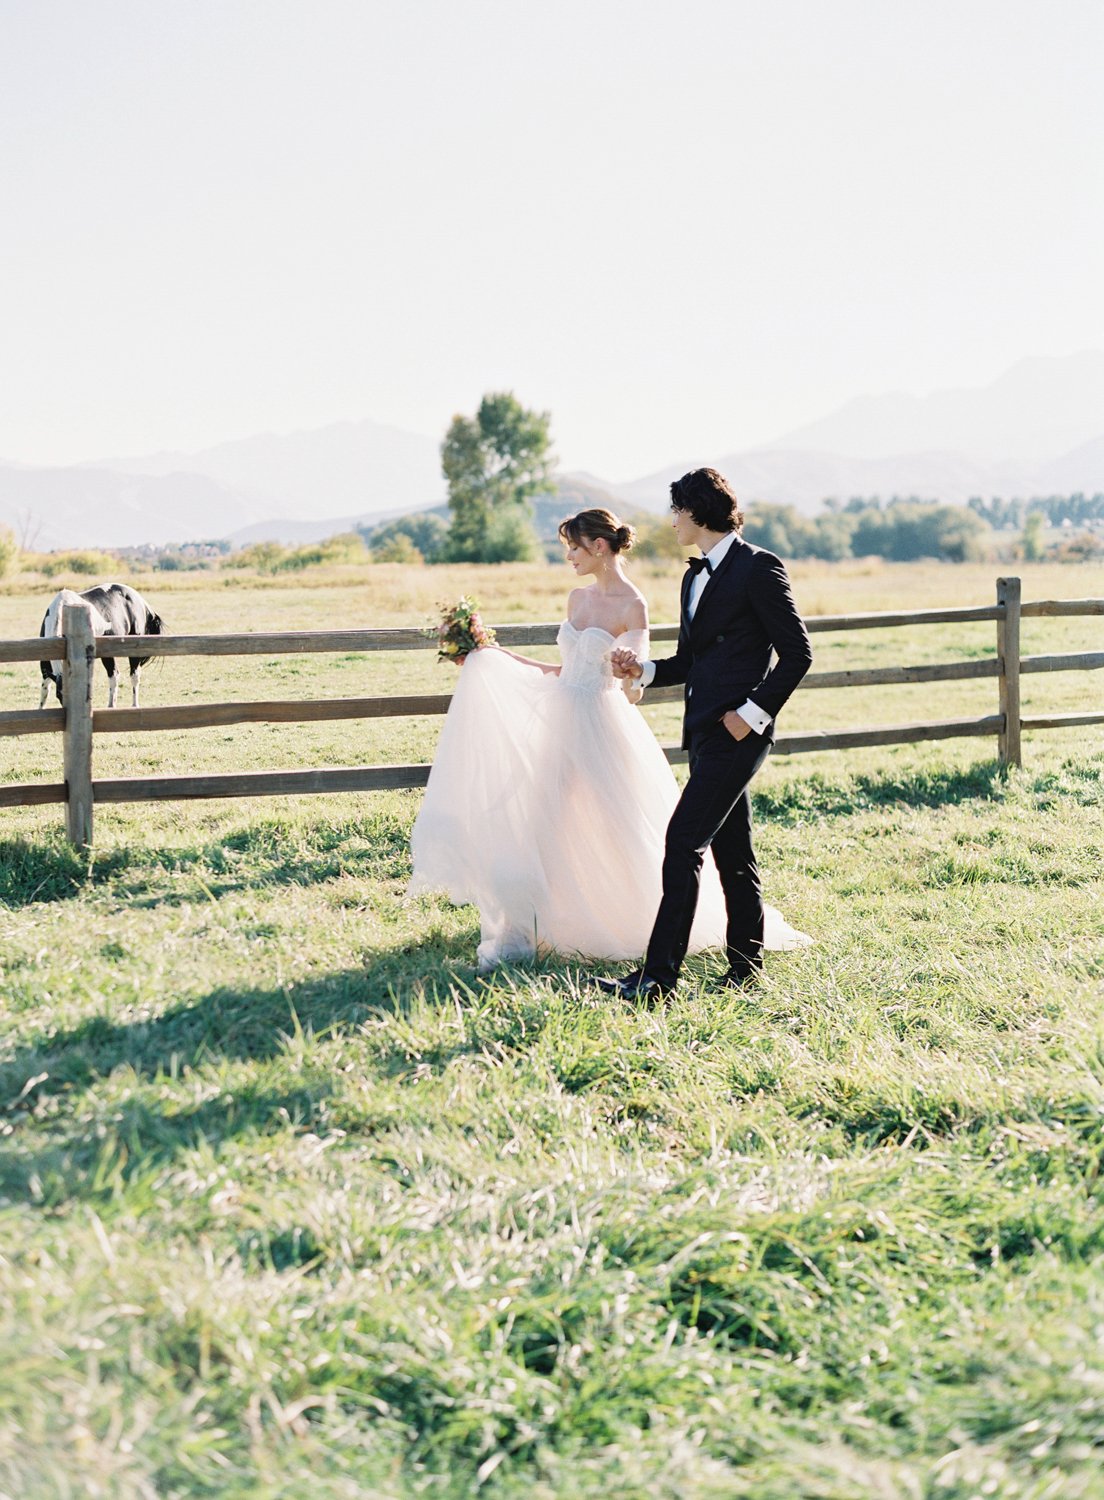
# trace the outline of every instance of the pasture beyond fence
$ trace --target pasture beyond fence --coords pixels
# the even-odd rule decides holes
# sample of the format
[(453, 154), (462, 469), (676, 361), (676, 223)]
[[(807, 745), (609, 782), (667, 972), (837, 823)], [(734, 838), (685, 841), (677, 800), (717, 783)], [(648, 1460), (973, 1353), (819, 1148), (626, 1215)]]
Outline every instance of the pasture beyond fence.
[[(64, 802), (69, 839), (80, 848), (92, 844), (94, 804), (102, 803), (381, 790), (425, 786), (429, 765), (401, 765), (98, 779), (92, 774), (95, 735), (268, 722), (286, 723), (444, 714), (450, 694), (240, 702), (141, 708), (93, 709), (93, 668), (96, 657), (269, 655), (436, 649), (436, 637), (417, 629), (126, 637), (94, 637), (87, 605), (65, 609), (62, 637), (0, 642), (0, 662), (62, 661), (64, 708), (0, 712), (0, 737), (59, 732), (63, 735), (63, 783), (0, 784), (0, 807)], [(1020, 680), (1026, 674), (1104, 668), (1104, 651), (1021, 657), (1020, 624), (1023, 617), (1104, 615), (1104, 598), (1022, 602), (1019, 578), (998, 579), (996, 603), (990, 606), (808, 617), (810, 634), (990, 620), (996, 624), (996, 655), (982, 660), (809, 673), (798, 691), (997, 678), (997, 711), (984, 717), (778, 736), (775, 755), (965, 737), (996, 737), (1002, 764), (1020, 765), (1022, 731), (1104, 724), (1104, 711), (1022, 718)], [(555, 642), (557, 625), (537, 624), (496, 626), (499, 642), (509, 646), (549, 645)], [(681, 687), (648, 691), (649, 703), (681, 699)], [(677, 625), (654, 626), (653, 641), (675, 640)], [(663, 746), (671, 762), (686, 758), (676, 746)]]

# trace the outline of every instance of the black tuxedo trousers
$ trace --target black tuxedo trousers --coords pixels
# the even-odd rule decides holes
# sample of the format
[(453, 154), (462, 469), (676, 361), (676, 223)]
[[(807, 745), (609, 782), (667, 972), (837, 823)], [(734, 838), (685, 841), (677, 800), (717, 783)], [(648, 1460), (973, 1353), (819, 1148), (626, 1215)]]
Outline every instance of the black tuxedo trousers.
[(673, 988), (688, 947), (698, 896), (705, 851), (712, 849), (727, 907), (726, 951), (730, 970), (742, 978), (762, 965), (764, 917), (760, 880), (753, 844), (749, 783), (769, 754), (771, 738), (754, 732), (737, 742), (722, 725), (692, 739), (689, 752), (690, 776), (668, 826), (663, 867), (663, 893), (644, 963), (644, 973)]

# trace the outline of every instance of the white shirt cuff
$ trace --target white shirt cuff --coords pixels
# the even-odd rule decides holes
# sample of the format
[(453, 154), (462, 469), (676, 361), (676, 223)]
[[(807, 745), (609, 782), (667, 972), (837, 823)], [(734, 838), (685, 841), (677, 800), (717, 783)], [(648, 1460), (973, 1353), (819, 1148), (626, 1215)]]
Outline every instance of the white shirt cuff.
[(739, 715), (751, 728), (755, 733), (763, 734), (770, 726), (773, 720), (762, 708), (750, 700), (748, 700), (736, 710)]
[(642, 676), (638, 680), (638, 684), (642, 689), (650, 686), (654, 678), (656, 669), (656, 664), (654, 660), (648, 660), (642, 663)]

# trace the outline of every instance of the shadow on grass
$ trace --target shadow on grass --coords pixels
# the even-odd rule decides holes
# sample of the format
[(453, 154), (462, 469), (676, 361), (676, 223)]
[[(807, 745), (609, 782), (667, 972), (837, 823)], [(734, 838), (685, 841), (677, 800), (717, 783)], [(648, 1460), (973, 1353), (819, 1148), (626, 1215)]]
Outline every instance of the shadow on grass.
[[(385, 1012), (400, 1012), (413, 995), (453, 1008), (458, 991), (466, 1002), (478, 994), (482, 982), (464, 980), (461, 959), (470, 957), (470, 944), (460, 937), (451, 942), (438, 935), (417, 947), (372, 955), (372, 966), (277, 988), (220, 987), (148, 1019), (113, 1021), (98, 1015), (22, 1049), (0, 1069), (0, 1120), (15, 1127), (0, 1142), (0, 1196), (58, 1209), (70, 1201), (107, 1202), (125, 1190), (130, 1209), (140, 1208), (144, 1194), (155, 1202), (162, 1167), (184, 1153), (203, 1148), (214, 1151), (236, 1137), (277, 1134), (289, 1128), (322, 1133), (334, 1124), (347, 1124), (330, 1053), (311, 1053), (308, 1043), (353, 1031)], [(461, 1035), (436, 1048), (419, 1039), (414, 1050), (394, 1040), (370, 1048), (362, 1058), (374, 1077), (392, 1079), (445, 1066), (461, 1054), (482, 1052), (488, 1043), (531, 1044), (540, 1031), (541, 1000), (502, 1003), (500, 979), (497, 1006), (471, 1009)], [(185, 1072), (224, 1062), (256, 1064), (258, 1077), (237, 1074), (213, 1096), (193, 1104), (194, 1086), (173, 1084)], [(130, 1069), (147, 1088), (124, 1087), (97, 1089), (116, 1069)], [(204, 1090), (221, 1082), (211, 1071), (198, 1073)], [(357, 1106), (356, 1130), (376, 1128)], [(277, 1246), (269, 1250), (275, 1258), (292, 1250)]]
[(1039, 809), (1046, 809), (1058, 802), (1072, 803), (1081, 806), (1104, 806), (1104, 755), (1095, 755), (1076, 761), (1067, 760), (1058, 772), (1046, 772), (1033, 778), (1032, 787)]
[(109, 877), (127, 866), (128, 858), (126, 850), (116, 850), (91, 858), (61, 841), (37, 843), (21, 839), (0, 840), (0, 906), (15, 908), (41, 902), (51, 902), (75, 897), (92, 879)]
[(195, 846), (127, 847), (83, 853), (72, 848), (57, 834), (39, 843), (24, 838), (0, 841), (0, 906), (13, 908), (74, 898), (90, 887), (108, 886), (119, 877), (117, 893), (123, 906), (140, 909), (210, 898), (257, 886), (314, 885), (349, 876), (362, 880), (404, 879), (409, 872), (409, 827), (403, 819), (381, 814), (349, 822), (320, 821), (311, 825), (266, 821), (228, 832), (224, 837)]
[(93, 1132), (74, 1120), (65, 1133), (54, 1133), (36, 1149), (26, 1150), (10, 1139), (0, 1147), (0, 1195), (52, 1209), (73, 1201), (103, 1202), (127, 1190), (132, 1210), (142, 1208), (143, 1190), (152, 1205), (159, 1191), (156, 1179), (164, 1167), (185, 1152), (204, 1146), (215, 1151), (233, 1138), (276, 1134), (290, 1127), (307, 1130), (323, 1127), (332, 1085), (321, 1077), (283, 1091), (239, 1086), (194, 1106), (176, 1109), (158, 1107), (141, 1098), (126, 1099), (111, 1113), (110, 1126)]
[[(97, 1015), (21, 1051), (0, 1068), (0, 1111), (14, 1107), (30, 1080), (46, 1074), (33, 1097), (82, 1089), (118, 1068), (129, 1067), (145, 1080), (223, 1059), (236, 1062), (263, 1062), (280, 1055), (299, 1031), (317, 1037), (361, 1025), (382, 1010), (397, 1010), (413, 992), (449, 994), (449, 946), (436, 939), (420, 948), (384, 955), (361, 971), (346, 971), (272, 990), (223, 985), (198, 999), (181, 1002), (149, 1020), (118, 1022)], [(458, 970), (467, 946), (457, 942), (455, 960)]]
[[(200, 998), (182, 1002), (149, 1019), (114, 1021), (97, 1015), (24, 1049), (0, 1069), (0, 1121), (11, 1120), (17, 1127), (0, 1145), (0, 1196), (51, 1208), (73, 1201), (107, 1202), (125, 1190), (131, 1207), (157, 1194), (156, 1177), (166, 1163), (201, 1146), (216, 1151), (232, 1138), (279, 1133), (288, 1128), (325, 1130), (334, 1082), (323, 1066), (308, 1059), (290, 1078), (286, 1069), (269, 1070), (263, 1082), (238, 1082), (195, 1105), (156, 1086), (151, 1094), (133, 1093), (105, 1111), (80, 1101), (114, 1070), (127, 1066), (145, 1082), (153, 1085), (220, 1060), (263, 1064), (279, 1058), (301, 1033), (314, 1038), (358, 1026), (382, 1009), (401, 1003), (384, 974), (365, 968), (277, 988), (218, 987)], [(427, 965), (441, 957), (441, 944), (428, 944)], [(45, 1111), (28, 1120), (28, 1113), (48, 1100)], [(267, 1086), (270, 1077), (288, 1080), (280, 1087)]]
[(221, 1060), (262, 1062), (279, 1056), (299, 1032), (316, 1038), (357, 1027), (382, 1011), (400, 1010), (415, 994), (450, 1005), (454, 986), (466, 988), (465, 965), (471, 960), (471, 943), (463, 936), (451, 938), (436, 932), (420, 944), (367, 954), (364, 967), (278, 987), (219, 986), (200, 998), (182, 1001), (150, 1019), (116, 1021), (96, 1015), (20, 1050), (0, 1068), (0, 1114), (27, 1107), (20, 1101), (30, 1093), (34, 1100), (85, 1089), (117, 1068), (127, 1066), (147, 1080)]
[(818, 773), (771, 789), (757, 789), (753, 795), (754, 810), (760, 818), (791, 824), (807, 822), (810, 818), (844, 817), (897, 804), (919, 807), (937, 807), (972, 800), (998, 800), (1003, 794), (1007, 774), (998, 761), (983, 761), (965, 768), (917, 769), (904, 774), (880, 776), (861, 774), (830, 780)]
[(309, 825), (266, 821), (233, 831), (200, 847), (132, 852), (136, 875), (127, 882), (126, 905), (139, 908), (179, 904), (196, 899), (197, 893), (209, 898), (260, 886), (313, 886), (348, 877), (363, 881), (405, 880), (409, 875), (409, 824), (401, 819), (381, 814), (349, 822), (318, 821)]

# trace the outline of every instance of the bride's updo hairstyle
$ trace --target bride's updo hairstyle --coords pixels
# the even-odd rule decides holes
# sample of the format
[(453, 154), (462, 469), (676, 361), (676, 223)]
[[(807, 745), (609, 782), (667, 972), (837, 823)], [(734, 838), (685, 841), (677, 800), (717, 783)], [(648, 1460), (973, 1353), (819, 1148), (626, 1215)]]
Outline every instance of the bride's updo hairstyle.
[(631, 526), (621, 523), (615, 515), (603, 508), (592, 508), (580, 512), (562, 522), (558, 529), (559, 538), (567, 544), (577, 545), (602, 539), (607, 542), (612, 553), (617, 554), (629, 551), (635, 542), (635, 531)]

